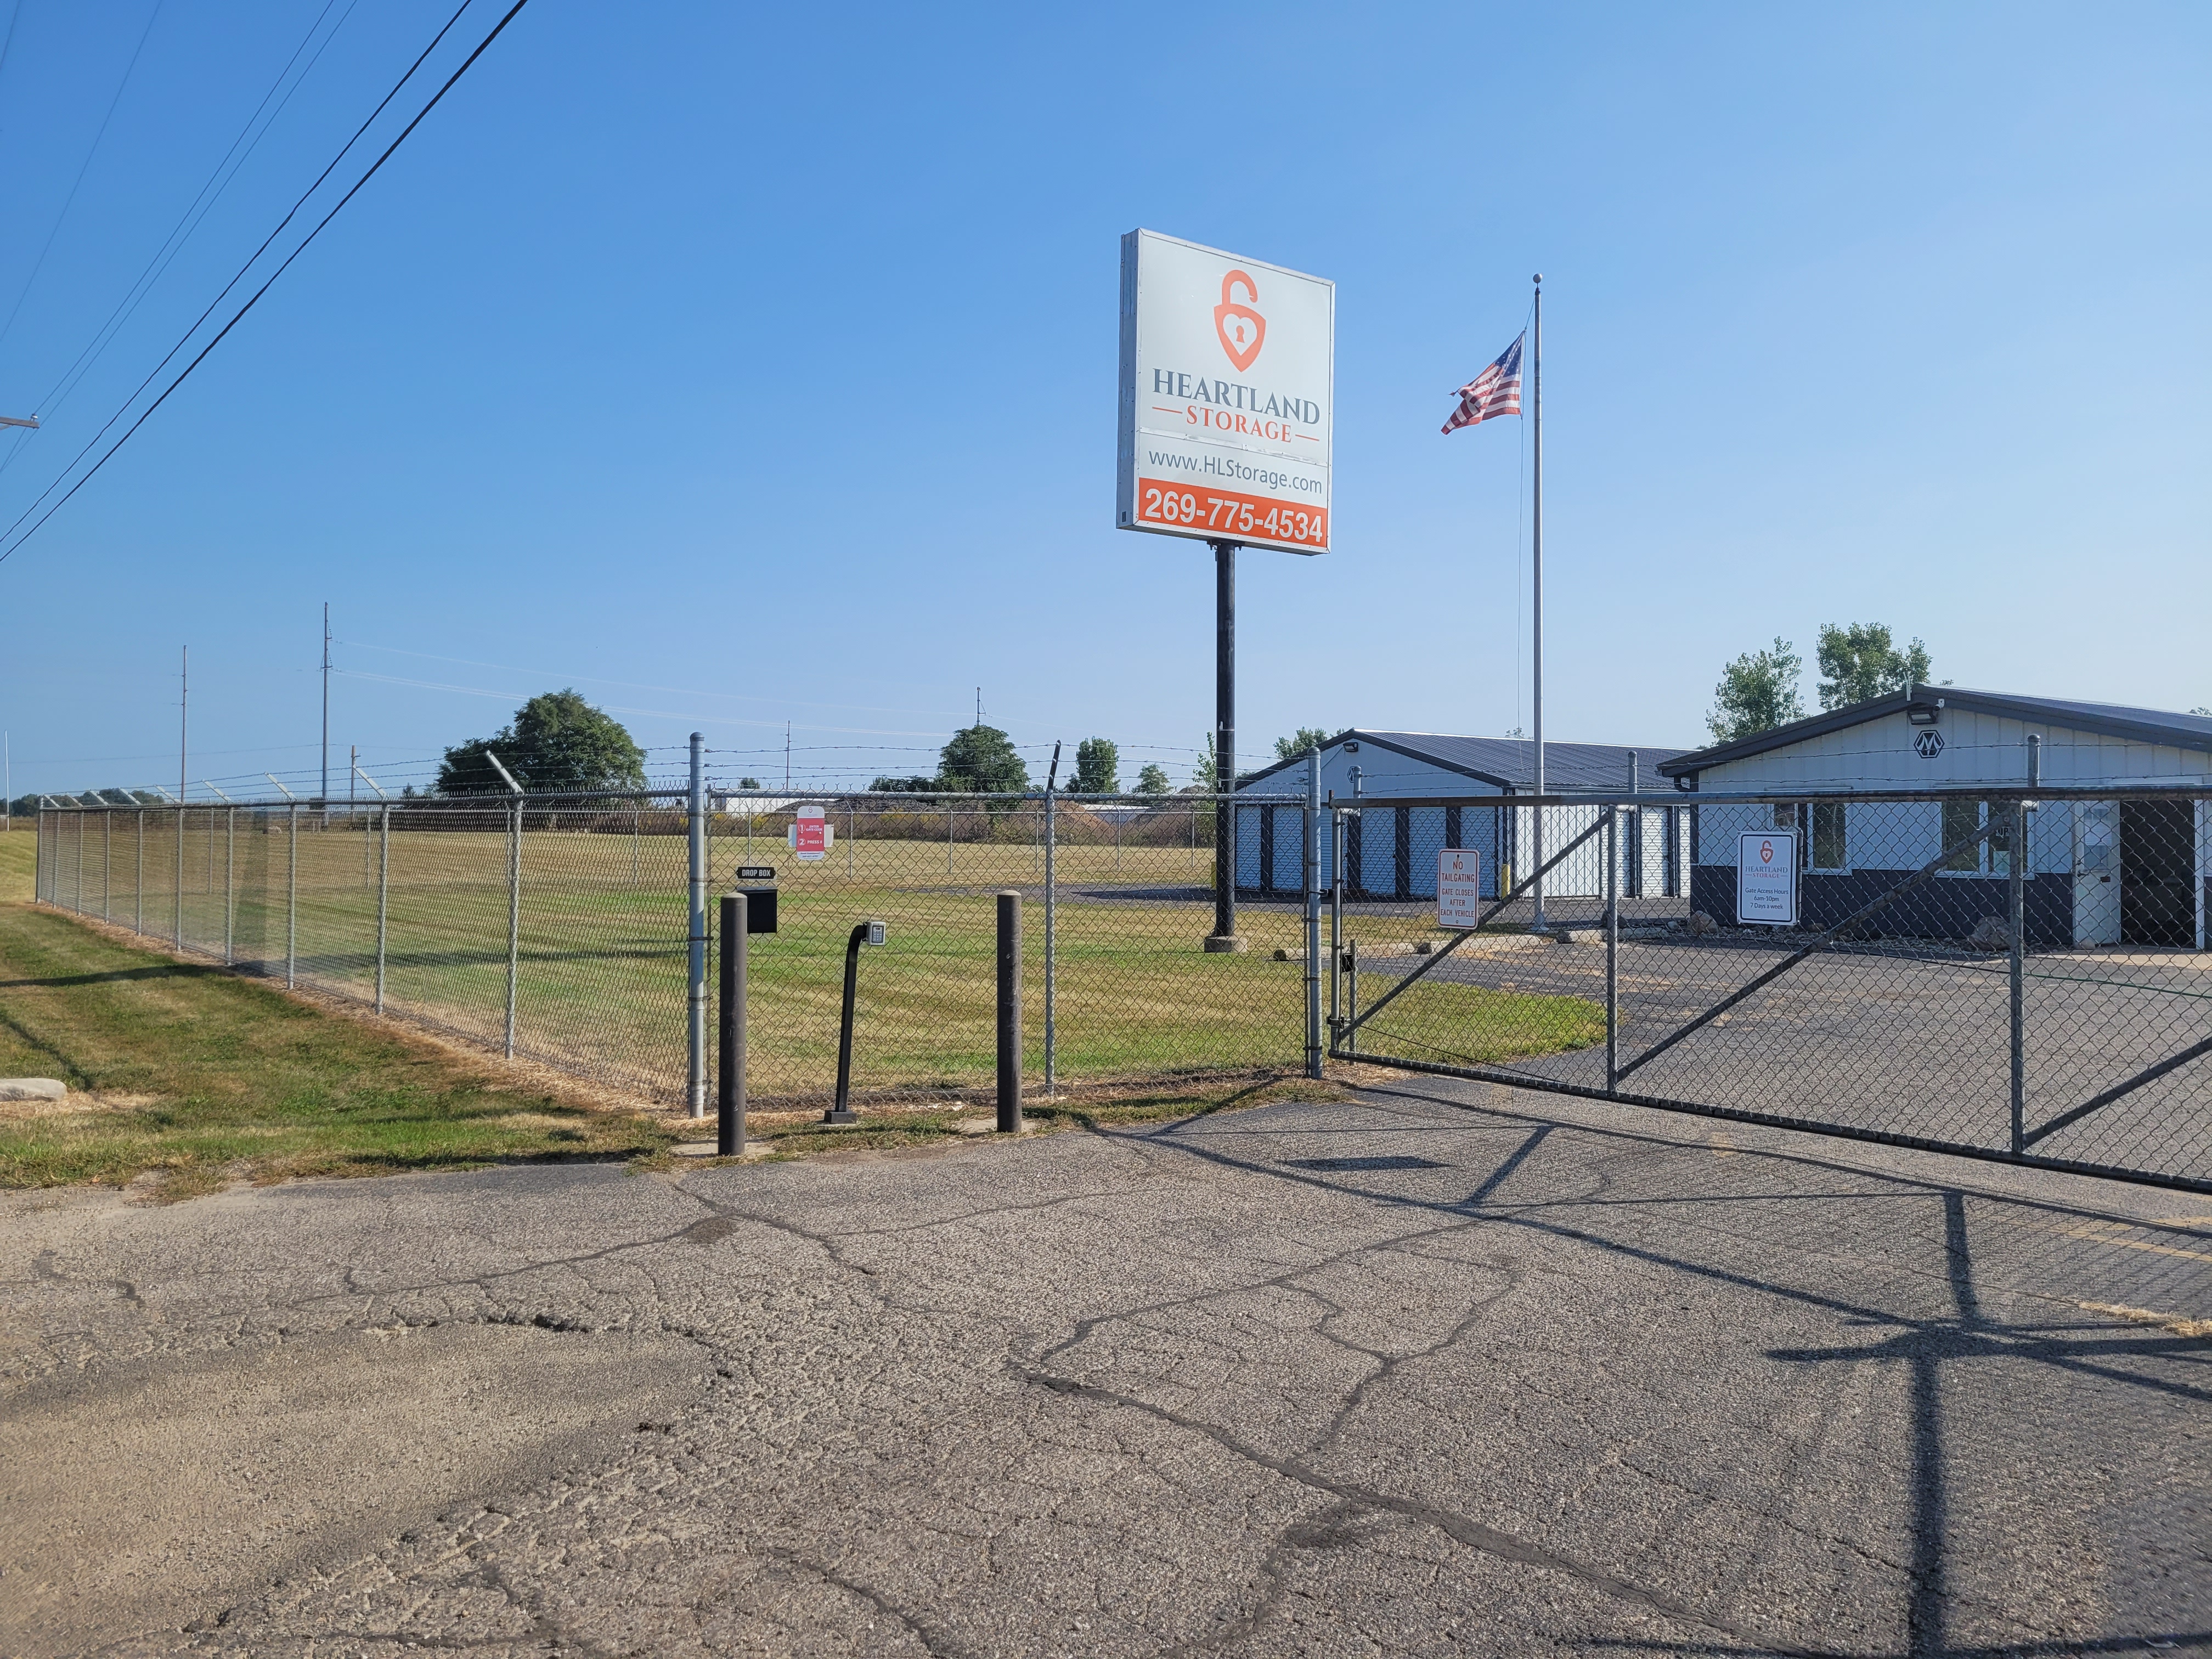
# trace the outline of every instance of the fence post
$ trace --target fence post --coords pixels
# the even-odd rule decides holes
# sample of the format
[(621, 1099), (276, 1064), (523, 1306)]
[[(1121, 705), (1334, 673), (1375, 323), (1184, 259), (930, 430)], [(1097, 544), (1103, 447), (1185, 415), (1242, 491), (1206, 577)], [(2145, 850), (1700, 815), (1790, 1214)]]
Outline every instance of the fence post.
[(1306, 1076), (1316, 1079), (1323, 1075), (1323, 1061), (1320, 963), (1320, 933), (1319, 848), (1321, 803), (1321, 754), (1316, 750), (1310, 754), (1307, 801), (1304, 815), (1304, 945), (1306, 968)]
[(288, 802), (288, 917), (287, 927), (286, 988), (295, 987), (296, 974), (298, 806), (296, 802)]
[(388, 931), (388, 905), (391, 809), (387, 803), (380, 810), (380, 849), (374, 1000), (374, 1012), (380, 1016), (385, 1009)]
[(1619, 902), (1620, 888), (1620, 814), (1617, 805), (1610, 805), (1605, 809), (1607, 814), (1605, 853), (1607, 872), (1607, 890), (1606, 1002), (1607, 1092), (1616, 1091), (1618, 1080), (1618, 985)]
[(504, 1030), (504, 1055), (510, 1060), (514, 1057), (519, 968), (519, 936), (522, 834), (524, 820), (524, 801), (519, 795), (510, 800), (509, 873), (509, 918)]
[(175, 815), (175, 879), (173, 897), (173, 945), (180, 951), (182, 947), (182, 903), (184, 889), (185, 841), (187, 810), (180, 802)]
[(1052, 774), (1048, 774), (1045, 799), (1044, 854), (1045, 933), (1044, 1064), (1047, 1099), (1055, 1098), (1055, 971), (1056, 829), (1054, 777), (1058, 759), (1058, 747), (1056, 744)]
[(1018, 891), (1001, 891), (996, 895), (997, 943), (997, 1066), (996, 1131), (1014, 1133), (1023, 1127), (1021, 1104), (1022, 1040), (1021, 996), (1021, 896)]
[(2027, 811), (2025, 799), (2012, 802), (2008, 853), (2009, 1012), (2010, 1104), (2011, 1148), (2016, 1156), (2025, 1151), (2024, 972), (2025, 888), (2027, 854)]
[(227, 965), (234, 964), (234, 850), (236, 808), (227, 808), (226, 821), (225, 880), (224, 898), (224, 959)]
[(109, 920), (112, 896), (112, 813), (111, 810), (102, 813), (103, 833), (102, 921)]
[(143, 915), (144, 850), (144, 811), (142, 805), (137, 811), (134, 882), (134, 908), (133, 934), (143, 934)]
[(1343, 929), (1345, 827), (1343, 814), (1332, 800), (1330, 806), (1331, 866), (1331, 920), (1329, 1013), (1332, 1051), (1338, 1045), (1342, 1030)]
[(703, 1119), (706, 1107), (706, 859), (704, 799), (703, 737), (696, 732), (690, 736), (689, 812), (689, 909), (687, 1109), (691, 1119)]

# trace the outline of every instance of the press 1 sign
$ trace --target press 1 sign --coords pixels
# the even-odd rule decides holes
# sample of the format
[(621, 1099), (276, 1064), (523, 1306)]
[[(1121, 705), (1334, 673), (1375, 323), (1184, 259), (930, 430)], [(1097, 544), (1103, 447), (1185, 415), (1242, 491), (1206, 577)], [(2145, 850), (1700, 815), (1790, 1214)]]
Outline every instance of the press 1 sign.
[(818, 805), (805, 805), (798, 809), (787, 832), (788, 843), (798, 859), (803, 862), (819, 861), (825, 858), (834, 841), (834, 830), (827, 821), (823, 808)]
[(1771, 830), (1739, 834), (1737, 915), (1741, 924), (1794, 926), (1798, 921), (1796, 831)]
[(1139, 228), (1122, 238), (1117, 527), (1319, 554), (1329, 549), (1333, 413), (1334, 283)]
[(1479, 925), (1480, 900), (1479, 874), (1480, 852), (1447, 849), (1437, 854), (1437, 926), (1444, 929), (1474, 929)]

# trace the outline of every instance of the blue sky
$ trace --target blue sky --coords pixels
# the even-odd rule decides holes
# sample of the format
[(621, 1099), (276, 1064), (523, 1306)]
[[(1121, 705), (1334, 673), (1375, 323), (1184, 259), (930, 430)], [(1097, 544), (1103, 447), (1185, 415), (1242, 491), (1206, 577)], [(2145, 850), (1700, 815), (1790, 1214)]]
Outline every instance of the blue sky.
[[(1693, 744), (1723, 662), (1782, 634), (1808, 654), (1820, 623), (1877, 619), (1929, 641), (1938, 675), (1962, 684), (2181, 708), (2208, 702), (2208, 369), (2212, 369), (2212, 16), (2198, 7), (758, 8), (537, 0), (138, 436), (0, 569), (0, 708), (18, 790), (174, 779), (178, 647), (191, 647), (193, 779), (313, 770), (319, 732), (319, 605), (338, 635), (331, 738), (390, 775), (502, 722), (520, 695), (573, 683), (659, 750), (705, 731), (719, 775), (781, 778), (785, 720), (809, 781), (921, 769), (975, 701), (1025, 745), (1103, 734), (1182, 776), (1212, 717), (1212, 568), (1202, 544), (1112, 529), (1118, 236), (1140, 224), (1337, 280), (1336, 551), (1319, 559), (1249, 551), (1241, 561), (1241, 752), (1302, 724), (1499, 732), (1528, 720), (1522, 426), (1510, 419), (1442, 438), (1451, 394), (1522, 326), (1532, 271), (1546, 277), (1547, 732), (1567, 739)], [(0, 524), (16, 517), (123, 402), (448, 16), (451, 4), (6, 0), (13, 31), (0, 75), (0, 413), (40, 412), (46, 429), (0, 445)], [(310, 69), (203, 222), (64, 401), (51, 399), (306, 39)], [(441, 80), (500, 14), (477, 3), (425, 70)], [(411, 87), (336, 179), (347, 183), (421, 102)]]

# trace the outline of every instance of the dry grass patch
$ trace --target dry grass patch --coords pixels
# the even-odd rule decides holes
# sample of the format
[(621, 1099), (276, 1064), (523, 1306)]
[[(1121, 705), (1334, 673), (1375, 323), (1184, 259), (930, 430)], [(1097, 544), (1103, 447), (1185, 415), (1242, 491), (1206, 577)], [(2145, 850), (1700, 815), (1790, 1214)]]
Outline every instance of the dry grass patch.
[(2196, 1319), (2119, 1304), (2083, 1302), (2076, 1304), (2083, 1310), (2123, 1319), (2136, 1323), (2162, 1328), (2182, 1337), (2197, 1340), (2212, 1339), (2212, 1320)]

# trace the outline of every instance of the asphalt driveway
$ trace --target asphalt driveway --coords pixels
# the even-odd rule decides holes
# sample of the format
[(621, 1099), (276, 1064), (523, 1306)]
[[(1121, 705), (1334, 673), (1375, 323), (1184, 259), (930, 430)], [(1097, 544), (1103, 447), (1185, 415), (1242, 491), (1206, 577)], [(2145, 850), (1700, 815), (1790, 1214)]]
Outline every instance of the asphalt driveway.
[(1280, 1106), (1149, 1129), (652, 1176), (591, 1165), (277, 1187), (158, 1208), (111, 1194), (17, 1194), (1, 1200), (0, 1651), (379, 1655), (457, 1648), (492, 1654), (2075, 1653), (2092, 1644), (2212, 1650), (2211, 1443), (2212, 1206), (2145, 1189), (1645, 1115), (1558, 1097), (1413, 1079), (1340, 1105)]

